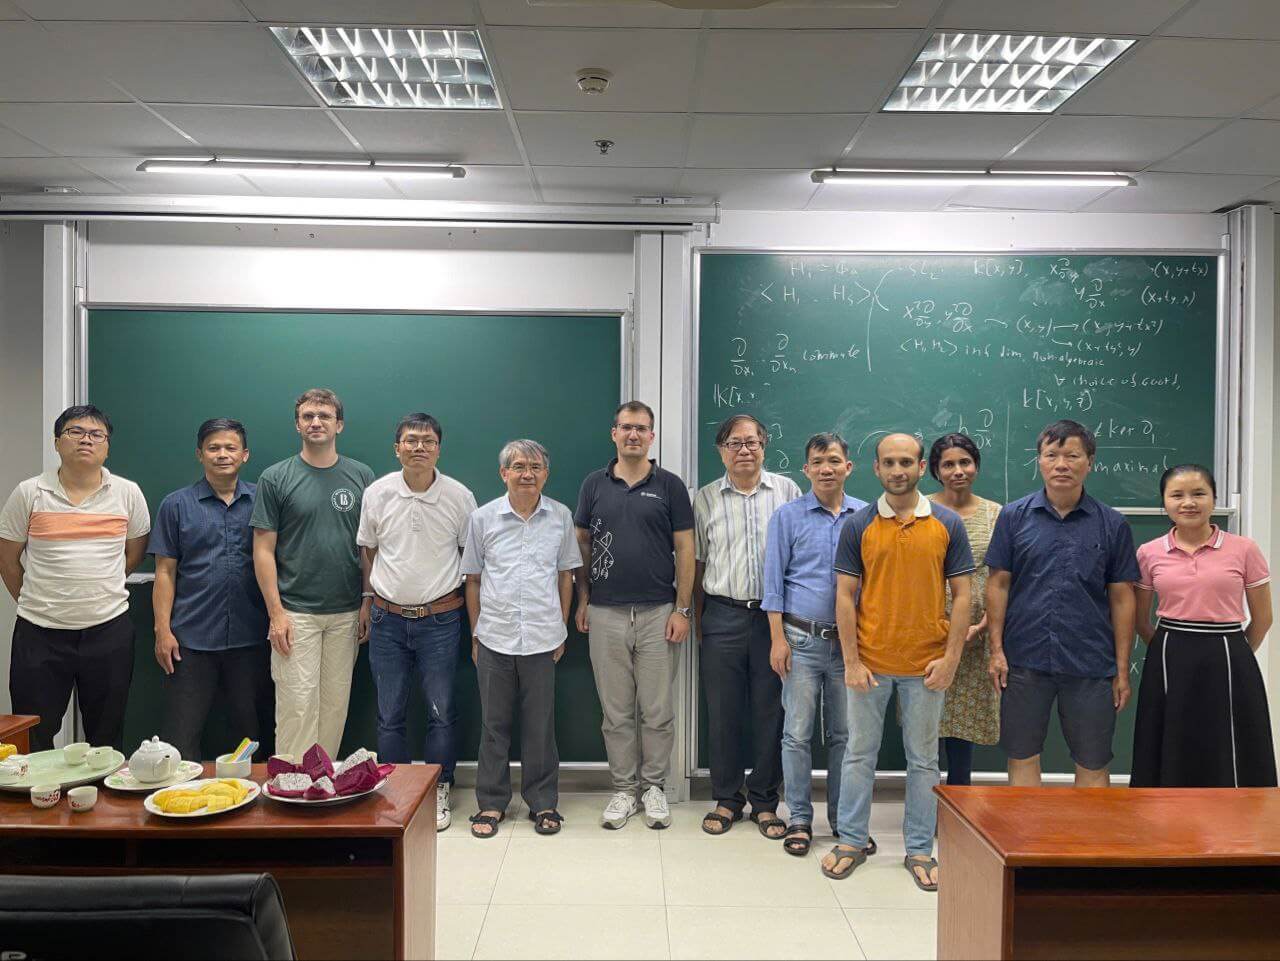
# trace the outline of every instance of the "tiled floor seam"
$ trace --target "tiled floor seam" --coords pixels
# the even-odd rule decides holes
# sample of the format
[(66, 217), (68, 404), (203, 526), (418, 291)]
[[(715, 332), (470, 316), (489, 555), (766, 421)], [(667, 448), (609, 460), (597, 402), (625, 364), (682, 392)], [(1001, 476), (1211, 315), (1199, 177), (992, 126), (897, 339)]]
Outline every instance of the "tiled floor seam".
[(849, 916), (848, 910), (841, 906), (840, 910), (844, 918), (856, 945), (864, 960), (868, 958), (867, 952), (861, 944), (860, 940)]

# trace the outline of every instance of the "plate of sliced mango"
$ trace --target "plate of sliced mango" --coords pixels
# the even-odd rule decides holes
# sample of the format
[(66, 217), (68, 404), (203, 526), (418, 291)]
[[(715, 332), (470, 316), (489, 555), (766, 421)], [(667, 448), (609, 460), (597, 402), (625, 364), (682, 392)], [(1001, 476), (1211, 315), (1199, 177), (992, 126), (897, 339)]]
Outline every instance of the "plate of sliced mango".
[(215, 778), (191, 781), (154, 792), (144, 799), (144, 807), (150, 813), (165, 817), (182, 818), (204, 817), (235, 810), (253, 802), (261, 792), (259, 786), (252, 781), (238, 778)]

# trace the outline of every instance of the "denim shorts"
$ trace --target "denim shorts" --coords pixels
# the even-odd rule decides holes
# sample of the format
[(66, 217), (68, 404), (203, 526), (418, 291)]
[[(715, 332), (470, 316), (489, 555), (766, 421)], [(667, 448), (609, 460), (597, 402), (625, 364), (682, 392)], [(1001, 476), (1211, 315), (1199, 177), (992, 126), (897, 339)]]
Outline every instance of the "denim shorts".
[(1059, 718), (1064, 737), (1073, 761), (1082, 768), (1095, 771), (1105, 768), (1113, 758), (1112, 745), (1116, 721), (1111, 678), (1092, 678), (1050, 673), (1010, 666), (1007, 685), (1001, 699), (1001, 747), (1012, 760), (1023, 760), (1037, 756), (1042, 752), (1047, 733), (1051, 708), (1056, 697)]

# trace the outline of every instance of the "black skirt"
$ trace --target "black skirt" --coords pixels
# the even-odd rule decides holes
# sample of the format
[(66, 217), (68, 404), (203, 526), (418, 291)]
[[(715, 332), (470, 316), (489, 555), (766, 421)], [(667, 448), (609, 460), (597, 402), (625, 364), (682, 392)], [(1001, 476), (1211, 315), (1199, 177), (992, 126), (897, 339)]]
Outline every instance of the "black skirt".
[(1265, 688), (1260, 668), (1239, 624), (1218, 624), (1161, 619), (1150, 645), (1141, 678), (1136, 714), (1131, 787), (1277, 787), (1277, 774)]

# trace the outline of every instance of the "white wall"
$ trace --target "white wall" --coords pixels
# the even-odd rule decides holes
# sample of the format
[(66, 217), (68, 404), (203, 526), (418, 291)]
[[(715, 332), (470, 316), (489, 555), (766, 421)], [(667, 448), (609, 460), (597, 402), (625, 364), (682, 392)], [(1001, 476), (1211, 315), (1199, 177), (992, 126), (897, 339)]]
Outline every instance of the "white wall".
[[(18, 482), (41, 471), (43, 450), (48, 446), (48, 433), (41, 417), (42, 377), (42, 225), (34, 223), (0, 223), (0, 412), (0, 497), (6, 497)], [(6, 591), (0, 591), (0, 677), (5, 678), (0, 693), (0, 713), (7, 713), (10, 707), (8, 684), (11, 639), (16, 606)]]

